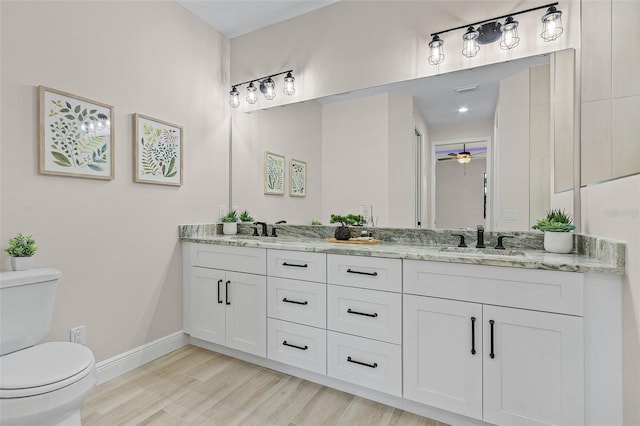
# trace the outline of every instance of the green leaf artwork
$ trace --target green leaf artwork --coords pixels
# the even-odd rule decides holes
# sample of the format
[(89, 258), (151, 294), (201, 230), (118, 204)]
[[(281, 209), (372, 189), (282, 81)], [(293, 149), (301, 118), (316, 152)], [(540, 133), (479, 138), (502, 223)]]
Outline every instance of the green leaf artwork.
[(265, 155), (265, 193), (270, 194), (284, 194), (284, 157), (267, 152)]
[(86, 170), (97, 172), (103, 172), (107, 166), (109, 153), (108, 144), (110, 133), (110, 119), (105, 113), (99, 113), (97, 109), (88, 110), (80, 103), (73, 105), (68, 101), (63, 102), (61, 98), (53, 98), (50, 103), (48, 116), (53, 119), (48, 126), (48, 134), (51, 144), (47, 146), (54, 165), (79, 171)]
[(302, 197), (306, 196), (306, 163), (302, 161), (291, 159), (290, 176), (290, 195)]
[(139, 140), (141, 156), (141, 175), (157, 177), (161, 176), (169, 178), (174, 177), (178, 173), (177, 162), (179, 148), (180, 136), (177, 130), (171, 129), (164, 127), (156, 127), (148, 123), (143, 123), (141, 135)]

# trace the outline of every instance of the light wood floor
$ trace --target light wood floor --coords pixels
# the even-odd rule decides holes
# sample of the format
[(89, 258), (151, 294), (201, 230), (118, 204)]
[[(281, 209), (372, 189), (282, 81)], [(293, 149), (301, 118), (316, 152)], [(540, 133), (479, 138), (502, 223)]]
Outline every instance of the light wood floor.
[(439, 422), (268, 369), (193, 346), (186, 346), (139, 368), (96, 387), (81, 409), (82, 422), (84, 426), (103, 425), (107, 426), (124, 425), (340, 425), (399, 425), (444, 426)]

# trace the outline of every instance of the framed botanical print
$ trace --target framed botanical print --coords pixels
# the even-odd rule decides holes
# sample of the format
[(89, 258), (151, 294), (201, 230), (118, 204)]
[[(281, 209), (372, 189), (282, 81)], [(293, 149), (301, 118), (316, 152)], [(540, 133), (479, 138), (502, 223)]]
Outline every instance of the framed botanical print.
[(183, 166), (183, 127), (140, 114), (134, 114), (134, 178), (135, 182), (178, 186), (182, 186)]
[(283, 156), (269, 152), (265, 152), (264, 157), (264, 193), (270, 195), (284, 195), (284, 180), (285, 160)]
[(294, 159), (290, 159), (290, 183), (289, 187), (290, 191), (290, 196), (295, 197), (306, 197), (306, 182), (307, 166), (306, 162)]
[(44, 86), (38, 86), (39, 122), (39, 173), (46, 174), (110, 180), (114, 178), (114, 107), (106, 104)]

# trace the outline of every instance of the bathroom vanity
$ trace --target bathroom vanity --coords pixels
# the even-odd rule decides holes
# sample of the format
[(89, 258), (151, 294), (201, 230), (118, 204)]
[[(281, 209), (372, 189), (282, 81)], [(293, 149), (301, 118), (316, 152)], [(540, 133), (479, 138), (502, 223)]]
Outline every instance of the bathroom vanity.
[(595, 242), (600, 252), (617, 253), (614, 260), (593, 255), (551, 255), (538, 250), (483, 251), (394, 243), (366, 246), (329, 243), (322, 239), (305, 237), (263, 238), (240, 235), (232, 237), (214, 236), (182, 229), (184, 273), (184, 329), (193, 344), (442, 421), (457, 424), (622, 424), (621, 332), (620, 301), (624, 247), (613, 242)]

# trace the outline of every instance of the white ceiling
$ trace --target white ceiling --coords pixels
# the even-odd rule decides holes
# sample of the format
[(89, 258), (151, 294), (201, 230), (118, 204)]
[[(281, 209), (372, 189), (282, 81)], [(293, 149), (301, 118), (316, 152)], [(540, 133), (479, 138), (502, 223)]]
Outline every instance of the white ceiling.
[(339, 0), (213, 0), (178, 0), (179, 4), (229, 38), (231, 38), (269, 26), (315, 10), (333, 3)]

